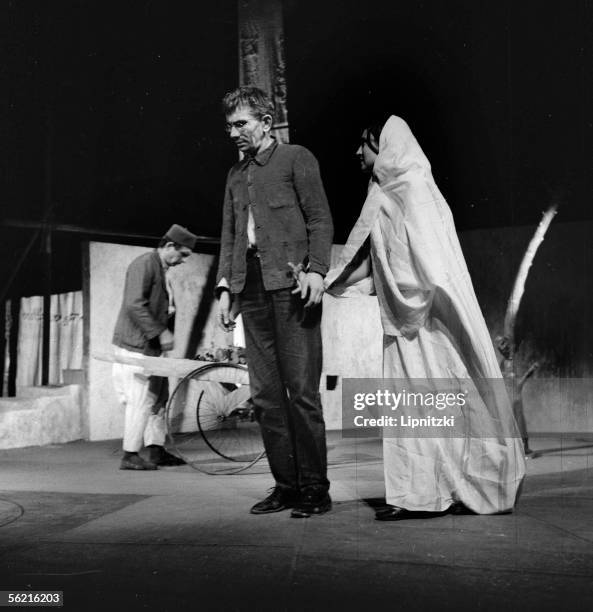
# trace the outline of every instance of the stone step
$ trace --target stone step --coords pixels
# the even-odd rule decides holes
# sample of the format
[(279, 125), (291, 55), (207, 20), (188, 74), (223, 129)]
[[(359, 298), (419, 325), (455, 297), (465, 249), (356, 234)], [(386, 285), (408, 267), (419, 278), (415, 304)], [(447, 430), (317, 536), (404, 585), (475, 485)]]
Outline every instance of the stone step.
[(17, 398), (0, 398), (0, 449), (18, 448), (68, 442), (84, 438), (84, 421), (82, 415), (82, 387), (78, 385), (64, 385), (66, 386), (26, 387), (19, 389)]

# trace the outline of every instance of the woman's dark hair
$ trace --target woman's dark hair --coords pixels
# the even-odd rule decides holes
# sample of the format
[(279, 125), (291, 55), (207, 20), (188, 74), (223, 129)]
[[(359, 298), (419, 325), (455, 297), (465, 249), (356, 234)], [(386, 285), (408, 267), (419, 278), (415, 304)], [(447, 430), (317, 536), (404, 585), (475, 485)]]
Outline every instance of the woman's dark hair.
[(382, 116), (374, 120), (370, 123), (366, 129), (366, 143), (371, 150), (378, 155), (379, 150), (379, 146), (380, 136), (382, 130), (389, 116)]

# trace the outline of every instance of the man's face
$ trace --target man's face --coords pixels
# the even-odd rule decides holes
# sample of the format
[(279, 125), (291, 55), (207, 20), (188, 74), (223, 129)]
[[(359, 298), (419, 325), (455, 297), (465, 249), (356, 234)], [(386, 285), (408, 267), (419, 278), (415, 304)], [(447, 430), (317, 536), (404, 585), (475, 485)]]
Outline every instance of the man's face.
[(168, 267), (172, 267), (181, 264), (191, 255), (192, 251), (188, 247), (182, 246), (176, 246), (174, 242), (169, 242), (163, 247), (162, 258), (164, 262)]
[(245, 106), (240, 106), (231, 114), (226, 117), (226, 123), (227, 132), (232, 140), (240, 151), (246, 154), (254, 155), (258, 153), (270, 132), (272, 119), (268, 114), (260, 119), (256, 118), (250, 108)]

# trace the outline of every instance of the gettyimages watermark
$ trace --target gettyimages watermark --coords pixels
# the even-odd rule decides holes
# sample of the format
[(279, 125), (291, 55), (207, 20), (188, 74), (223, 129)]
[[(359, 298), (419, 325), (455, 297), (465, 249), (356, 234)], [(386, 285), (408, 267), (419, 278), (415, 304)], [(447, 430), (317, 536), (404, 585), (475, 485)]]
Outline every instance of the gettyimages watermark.
[(342, 429), (344, 437), (457, 437), (496, 438), (520, 437), (513, 418), (510, 400), (504, 379), (394, 379), (344, 378), (342, 382)]

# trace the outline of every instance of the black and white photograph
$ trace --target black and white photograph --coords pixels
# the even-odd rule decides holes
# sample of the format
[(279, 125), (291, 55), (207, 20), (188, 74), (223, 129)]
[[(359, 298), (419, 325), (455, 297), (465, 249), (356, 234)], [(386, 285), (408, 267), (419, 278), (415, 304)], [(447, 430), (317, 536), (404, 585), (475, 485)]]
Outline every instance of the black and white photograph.
[(531, 0), (217, 0), (121, 0), (1, 0), (0, 153), (0, 608), (58, 607), (66, 610), (296, 612), (340, 610), (581, 612), (593, 605), (593, 1), (568, 0), (560, 6)]

